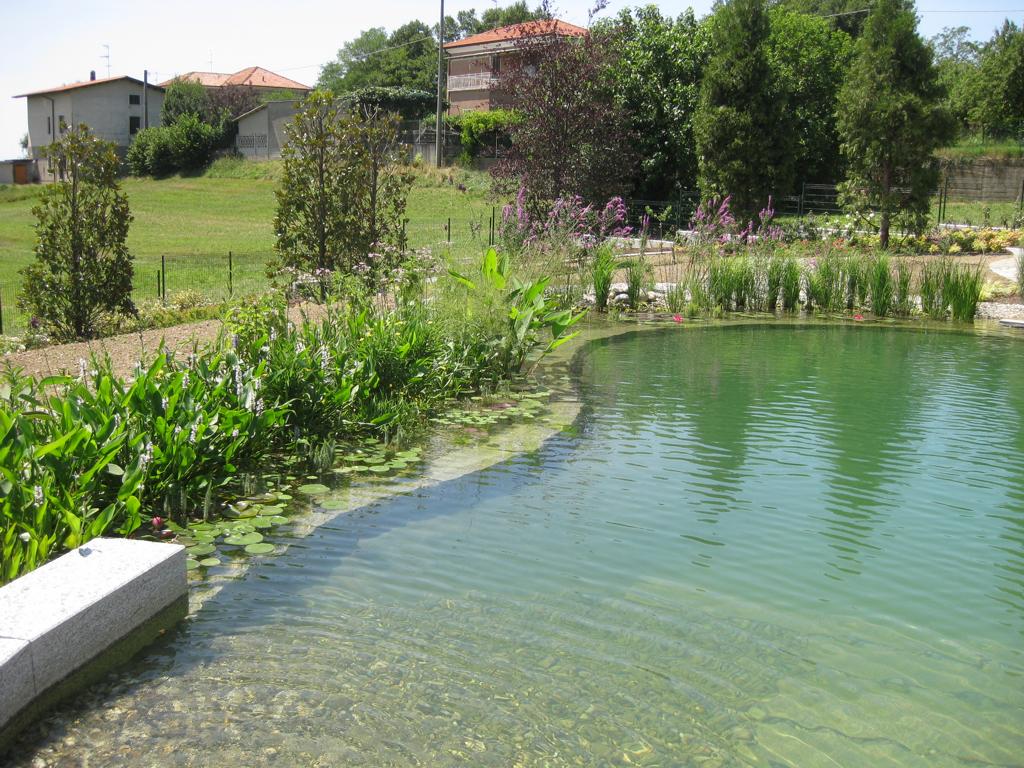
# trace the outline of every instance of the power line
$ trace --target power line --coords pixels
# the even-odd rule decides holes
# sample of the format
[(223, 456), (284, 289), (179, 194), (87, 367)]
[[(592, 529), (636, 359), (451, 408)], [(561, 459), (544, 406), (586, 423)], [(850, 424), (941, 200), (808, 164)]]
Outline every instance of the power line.
[[(372, 56), (380, 53), (399, 49), (429, 40), (434, 40), (433, 35), (429, 35), (396, 45), (385, 47), (356, 56), (351, 59), (354, 61), (363, 61)], [(283, 72), (322, 67), (322, 63), (313, 64), (279, 69)]]

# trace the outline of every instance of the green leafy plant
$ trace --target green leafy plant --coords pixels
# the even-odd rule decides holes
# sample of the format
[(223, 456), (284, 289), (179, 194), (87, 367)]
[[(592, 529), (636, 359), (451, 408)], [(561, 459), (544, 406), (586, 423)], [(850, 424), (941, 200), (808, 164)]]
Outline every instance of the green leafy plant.
[(867, 275), (872, 312), (879, 317), (888, 316), (892, 311), (894, 305), (895, 291), (889, 260), (885, 255), (879, 255), (868, 264)]
[(651, 268), (644, 257), (641, 255), (629, 260), (626, 264), (626, 292), (630, 308), (635, 310), (647, 301), (647, 292), (651, 286)]

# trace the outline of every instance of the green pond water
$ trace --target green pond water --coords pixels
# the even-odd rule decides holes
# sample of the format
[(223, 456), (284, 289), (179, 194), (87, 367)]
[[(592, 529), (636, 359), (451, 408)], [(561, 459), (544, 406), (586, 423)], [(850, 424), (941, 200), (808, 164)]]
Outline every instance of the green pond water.
[(15, 757), (16, 764), (206, 766), (601, 766), (1007, 766), (1024, 764), (1024, 345), (1013, 339), (867, 328), (742, 326), (711, 330), (673, 328), (593, 342), (578, 359), (584, 410), (574, 429), (547, 442), (541, 450), (432, 488), (417, 490), (334, 519), (274, 558), (258, 560), (150, 651), (45, 721)]

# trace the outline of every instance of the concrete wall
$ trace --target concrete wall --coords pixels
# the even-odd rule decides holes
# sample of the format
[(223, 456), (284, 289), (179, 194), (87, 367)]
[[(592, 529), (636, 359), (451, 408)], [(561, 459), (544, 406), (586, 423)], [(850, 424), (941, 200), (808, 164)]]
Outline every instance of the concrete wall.
[[(130, 144), (130, 116), (139, 117), (140, 128), (146, 125), (143, 113), (143, 85), (124, 79), (74, 89), (69, 91), (27, 97), (27, 106), (30, 152), (33, 157), (38, 157), (42, 148), (60, 136), (61, 117), (68, 127), (84, 123), (94, 134), (123, 148)], [(149, 127), (159, 126), (164, 95), (162, 91), (150, 86), (148, 103)], [(139, 96), (139, 105), (129, 104), (131, 95)]]

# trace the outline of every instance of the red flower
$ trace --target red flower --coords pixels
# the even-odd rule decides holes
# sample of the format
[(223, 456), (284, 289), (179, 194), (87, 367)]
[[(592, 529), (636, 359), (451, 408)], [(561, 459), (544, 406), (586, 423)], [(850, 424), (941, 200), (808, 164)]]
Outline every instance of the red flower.
[(674, 322), (678, 323), (682, 323), (683, 321), (683, 317), (678, 314), (674, 314), (673, 317)]
[(151, 524), (154, 529), (159, 529), (163, 527), (164, 521), (160, 516), (156, 516), (151, 519)]
[(864, 320), (864, 319), (863, 315), (859, 314), (855, 314), (853, 319), (856, 321), (860, 321)]

